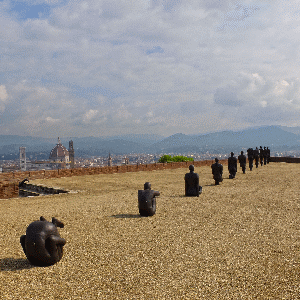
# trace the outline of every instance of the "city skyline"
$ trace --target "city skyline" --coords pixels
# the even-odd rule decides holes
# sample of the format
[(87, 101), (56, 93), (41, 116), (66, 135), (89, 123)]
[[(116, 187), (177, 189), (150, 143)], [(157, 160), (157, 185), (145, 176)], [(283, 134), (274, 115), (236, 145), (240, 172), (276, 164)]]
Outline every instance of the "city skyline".
[(17, 135), (55, 138), (59, 136), (81, 137), (88, 136), (98, 137), (145, 133), (156, 134), (166, 137), (179, 132), (186, 134), (201, 134), (223, 130), (238, 130), (263, 125), (300, 126), (299, 114), (300, 106), (299, 51), (300, 43), (298, 36), (300, 25), (297, 1), (215, 0), (202, 2), (196, 1), (138, 0), (132, 1), (102, 0), (98, 1), (36, 0), (32, 1), (24, 0), (17, 1), (5, 0), (0, 2), (1, 69), (0, 74), (0, 135)]

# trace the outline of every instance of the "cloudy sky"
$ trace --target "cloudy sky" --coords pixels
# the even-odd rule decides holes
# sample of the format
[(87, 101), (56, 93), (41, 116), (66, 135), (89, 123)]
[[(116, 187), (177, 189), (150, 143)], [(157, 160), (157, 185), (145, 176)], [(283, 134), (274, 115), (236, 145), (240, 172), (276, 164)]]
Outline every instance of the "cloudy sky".
[(25, 0), (15, 1), (5, 0), (0, 2), (0, 134), (55, 137), (96, 136), (109, 136), (136, 133), (152, 133), (168, 136), (175, 133), (198, 134), (222, 130), (236, 130), (261, 125), (300, 126), (300, 5), (298, 0), (258, 0), (129, 0)]

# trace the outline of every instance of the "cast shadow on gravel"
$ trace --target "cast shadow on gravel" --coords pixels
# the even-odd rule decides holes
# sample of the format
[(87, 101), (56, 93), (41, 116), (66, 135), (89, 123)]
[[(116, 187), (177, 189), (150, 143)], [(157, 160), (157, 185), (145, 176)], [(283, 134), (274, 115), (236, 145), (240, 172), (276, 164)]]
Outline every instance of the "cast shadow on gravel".
[(0, 260), (0, 270), (3, 271), (13, 271), (26, 269), (30, 269), (35, 267), (37, 266), (32, 265), (27, 259), (23, 258), (17, 258), (19, 259), (13, 258), (5, 258)]
[(119, 214), (117, 215), (113, 215), (110, 217), (119, 218), (141, 218), (143, 217), (139, 214)]

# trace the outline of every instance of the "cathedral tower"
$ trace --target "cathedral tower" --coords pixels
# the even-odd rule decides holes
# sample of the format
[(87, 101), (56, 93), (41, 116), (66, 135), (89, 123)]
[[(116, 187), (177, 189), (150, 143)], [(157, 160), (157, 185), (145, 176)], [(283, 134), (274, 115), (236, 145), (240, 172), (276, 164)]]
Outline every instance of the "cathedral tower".
[(74, 159), (75, 154), (73, 146), (73, 141), (71, 141), (73, 140), (69, 141), (69, 153), (70, 167), (73, 168), (74, 168), (75, 162), (75, 157)]

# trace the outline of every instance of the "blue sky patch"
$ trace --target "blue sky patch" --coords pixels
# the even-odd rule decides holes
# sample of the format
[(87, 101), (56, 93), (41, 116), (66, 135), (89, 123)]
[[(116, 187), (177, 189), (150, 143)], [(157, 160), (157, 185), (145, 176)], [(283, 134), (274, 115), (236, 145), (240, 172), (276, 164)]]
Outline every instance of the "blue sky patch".
[(146, 53), (148, 55), (155, 53), (164, 53), (164, 51), (160, 46), (156, 46), (152, 48), (147, 50)]
[(49, 16), (50, 12), (50, 6), (46, 4), (30, 5), (26, 4), (28, 3), (21, 2), (15, 1), (17, 2), (12, 2), (10, 12), (16, 13), (19, 19), (23, 20), (39, 18), (45, 18)]

